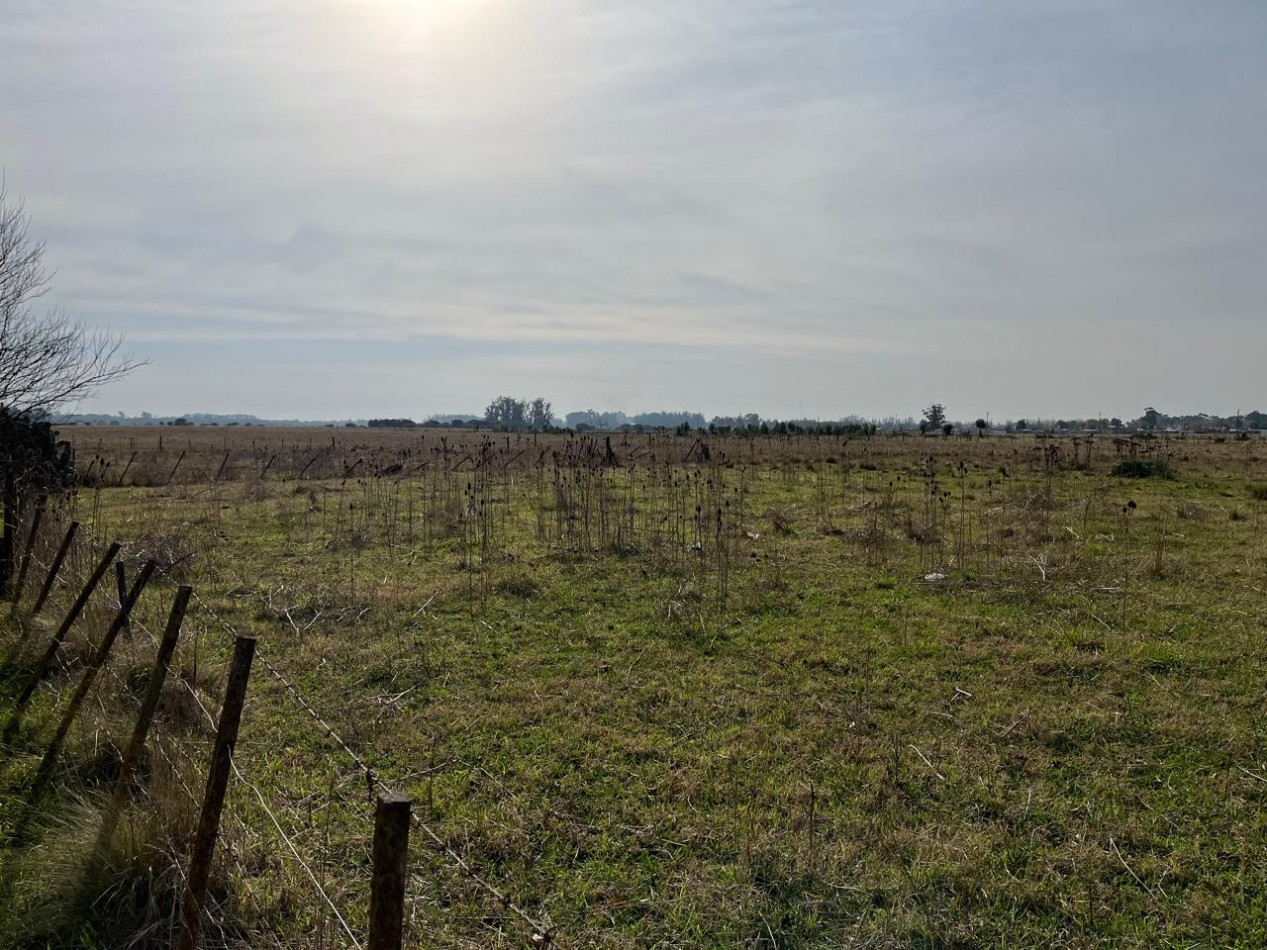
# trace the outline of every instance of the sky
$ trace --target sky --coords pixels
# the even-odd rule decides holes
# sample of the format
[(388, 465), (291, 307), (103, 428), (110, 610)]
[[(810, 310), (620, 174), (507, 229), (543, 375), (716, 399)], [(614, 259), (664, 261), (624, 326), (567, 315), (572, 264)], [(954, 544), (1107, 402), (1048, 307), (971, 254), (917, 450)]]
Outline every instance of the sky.
[(1267, 409), (1267, 2), (1254, 0), (260, 0), (189, 4), (133, 0), (0, 0), (0, 163), (9, 195), (24, 200), (55, 277), (45, 305), (119, 334), (145, 366), (77, 407), (84, 412), (246, 412), (274, 418), (348, 418), (480, 411), (497, 394), (548, 398), (557, 411), (678, 409), (775, 417), (911, 416), (938, 400), (953, 418), (1138, 416), (1148, 404), (1170, 413)]

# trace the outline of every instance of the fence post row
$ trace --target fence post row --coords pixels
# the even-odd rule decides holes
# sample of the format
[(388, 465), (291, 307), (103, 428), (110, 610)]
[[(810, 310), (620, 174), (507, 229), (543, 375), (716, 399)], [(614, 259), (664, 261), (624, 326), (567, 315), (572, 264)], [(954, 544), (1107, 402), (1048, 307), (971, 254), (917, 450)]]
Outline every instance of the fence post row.
[(201, 936), (203, 907), (205, 903), (212, 860), (236, 741), (256, 642), (253, 637), (237, 636), (223, 707), (221, 713), (187, 880), (180, 907), (180, 932), (176, 950), (196, 950)]
[(23, 554), (12, 596), (12, 611), (16, 613), (32, 558), (33, 552), (47, 503), (47, 495), (42, 495), (38, 500), (34, 513), (26, 545)]
[(412, 802), (408, 797), (393, 792), (379, 795), (377, 802), (372, 852), (372, 875), (370, 905), (370, 929), (368, 950), (399, 950), (402, 946), (404, 899), (407, 875), (408, 841)]
[[(17, 722), (24, 713), (40, 683), (47, 674), (59, 648), (76, 620), (87, 604), (90, 597), (121, 548), (119, 542), (113, 542), (89, 578), (53, 638), (45, 652), (37, 663), (26, 685), (17, 700), (14, 711), (6, 730), (6, 735), (16, 728)], [(9, 663), (15, 662), (22, 645), (21, 639), (10, 655)], [(73, 536), (73, 531), (68, 531), (67, 538)], [(50, 570), (50, 577), (54, 576)]]
[(68, 732), (100, 669), (104, 664), (112, 647), (141, 593), (157, 565), (151, 560), (145, 564), (90, 661), (73, 696), (54, 737), (37, 772), (30, 796), (30, 802), (36, 801), (51, 777), (52, 770)]
[(73, 540), (80, 526), (79, 522), (73, 520), (68, 527), (67, 532), (57, 552), (42, 589), (32, 610), (32, 615), (37, 615), (43, 607), (50, 593)]
[(127, 797), (132, 778), (141, 755), (149, 728), (159, 703), (164, 683), (168, 673), (192, 590), (190, 586), (180, 586), (176, 595), (166, 627), (159, 645), (156, 661), (149, 680), (146, 694), (128, 746), (123, 756), (112, 798), (105, 812), (95, 852), (98, 859), (102, 856), (112, 840), (117, 821)]

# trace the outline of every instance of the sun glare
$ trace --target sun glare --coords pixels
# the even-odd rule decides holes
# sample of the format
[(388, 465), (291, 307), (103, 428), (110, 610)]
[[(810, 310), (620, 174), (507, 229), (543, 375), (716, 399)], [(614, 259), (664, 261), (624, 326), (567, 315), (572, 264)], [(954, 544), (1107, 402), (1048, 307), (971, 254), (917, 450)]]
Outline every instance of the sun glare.
[(469, 71), (479, 71), (495, 52), (505, 34), (492, 14), (499, 6), (494, 0), (357, 0), (337, 6), (348, 37), (358, 37), (361, 55), (397, 63), (441, 79), (464, 79)]

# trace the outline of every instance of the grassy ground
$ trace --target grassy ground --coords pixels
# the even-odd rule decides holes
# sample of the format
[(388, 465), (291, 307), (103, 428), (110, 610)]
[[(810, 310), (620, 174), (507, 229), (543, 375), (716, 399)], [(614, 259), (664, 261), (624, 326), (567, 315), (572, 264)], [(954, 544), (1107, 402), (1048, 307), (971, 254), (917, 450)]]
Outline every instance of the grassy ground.
[[(213, 712), (233, 629), (259, 636), (261, 654), (389, 786), (413, 795), (416, 811), (453, 851), (568, 946), (1258, 946), (1267, 943), (1263, 725), (1264, 540), (1260, 442), (1046, 442), (1030, 439), (705, 439), (637, 436), (615, 441), (612, 467), (600, 442), (416, 435), (237, 433), (196, 430), (157, 450), (154, 432), (78, 433), (81, 459), (96, 451), (116, 474), (138, 453), (124, 486), (81, 491), (75, 512), (96, 539), (121, 538), (130, 565), (152, 556), (204, 600), (187, 621), (177, 669)], [(363, 773), (266, 667), (256, 666), (237, 759), (246, 782), (233, 783), (216, 886), (219, 943), (350, 946), (318, 884), (363, 941), (372, 810)], [(164, 940), (173, 891), (209, 745), (197, 712), (174, 686), (147, 774), (151, 807), (133, 812), (134, 842), (99, 880), (71, 889), (119, 743), (154, 648), (139, 630), (125, 643), (72, 739), (55, 796), (3, 855), (5, 934), (55, 945), (112, 946), (146, 923)], [(533, 932), (415, 828), (409, 901), (409, 938), (415, 946), (529, 946)], [(42, 692), (5, 759), (3, 818), (10, 829), (78, 657), (104, 624), (105, 603), (71, 637), (68, 666)], [(172, 591), (163, 580), (143, 597), (139, 619), (158, 632)], [(1108, 473), (1130, 458), (1163, 462), (1174, 478), (1121, 479)], [(330, 438), (336, 444), (299, 479), (300, 470)]]

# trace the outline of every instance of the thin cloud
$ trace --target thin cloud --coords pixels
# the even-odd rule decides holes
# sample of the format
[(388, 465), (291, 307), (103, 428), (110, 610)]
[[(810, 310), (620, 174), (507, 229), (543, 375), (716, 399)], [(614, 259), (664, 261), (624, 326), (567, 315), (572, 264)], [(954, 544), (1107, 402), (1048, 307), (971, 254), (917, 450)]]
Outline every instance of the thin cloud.
[[(725, 392), (722, 409), (739, 408), (744, 385), (775, 407), (824, 415), (913, 411), (933, 397), (981, 414), (1071, 414), (1147, 402), (1226, 410), (1254, 402), (1257, 373), (1246, 355), (1267, 344), (1260, 262), (1267, 254), (1267, 126), (1257, 120), (1267, 99), (1267, 7), (1255, 4), (1041, 2), (1007, 5), (977, 0), (893, 3), (547, 0), (540, 3), (266, 2), (188, 6), (13, 0), (1, 25), (0, 160), (12, 191), (25, 195), (58, 273), (52, 303), (125, 332), (138, 350), (180, 360), (165, 344), (214, 343), (215, 373), (184, 377), (182, 407), (218, 408), (251, 347), (309, 341), (391, 344), (510, 346), (499, 369), (461, 376), (375, 373), (383, 401), (478, 405), (507, 378), (539, 370), (583, 404), (686, 404)], [(1180, 332), (1199, 321), (1207, 340), (1234, 333), (1239, 345), (1179, 382), (1172, 370), (1188, 351)], [(161, 372), (149, 367), (128, 383), (130, 397), (162, 409)], [(648, 384), (627, 370), (635, 353)], [(307, 379), (299, 363), (284, 378)]]

